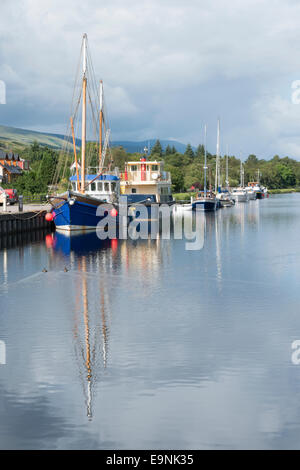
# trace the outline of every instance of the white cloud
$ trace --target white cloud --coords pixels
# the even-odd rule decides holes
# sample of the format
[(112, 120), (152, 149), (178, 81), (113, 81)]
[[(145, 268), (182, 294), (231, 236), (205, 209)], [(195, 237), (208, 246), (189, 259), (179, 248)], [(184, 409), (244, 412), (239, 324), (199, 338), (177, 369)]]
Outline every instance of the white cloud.
[(275, 153), (283, 155), (293, 155), (299, 158), (300, 154), (300, 105), (294, 104), (290, 95), (290, 99), (285, 99), (279, 95), (266, 95), (259, 101), (253, 103), (253, 113), (256, 117), (256, 120), (259, 131), (259, 139), (265, 138), (266, 148), (269, 149), (269, 156), (274, 155)]

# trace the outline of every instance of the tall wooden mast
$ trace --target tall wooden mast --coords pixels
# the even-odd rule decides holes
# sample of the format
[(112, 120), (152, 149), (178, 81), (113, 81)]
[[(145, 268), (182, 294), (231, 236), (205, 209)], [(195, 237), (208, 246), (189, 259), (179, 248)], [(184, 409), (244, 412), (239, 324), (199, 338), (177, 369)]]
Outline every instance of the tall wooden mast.
[(84, 193), (85, 189), (85, 177), (86, 155), (86, 99), (87, 79), (86, 75), (87, 67), (87, 36), (88, 35), (84, 34), (83, 39), (83, 73), (82, 96), (82, 136), (81, 159), (81, 192)]
[(217, 142), (216, 161), (216, 165), (215, 184), (215, 191), (217, 191), (219, 190), (220, 182), (220, 119), (218, 119), (217, 138)]
[(207, 127), (205, 123), (204, 130), (204, 197), (208, 196), (207, 195), (207, 152), (206, 148), (207, 144), (206, 142), (207, 138)]
[(102, 142), (103, 136), (102, 132), (103, 128), (103, 82), (101, 79), (100, 84), (100, 107), (99, 126), (99, 171), (101, 170), (102, 152)]
[(229, 150), (228, 146), (227, 144), (226, 160), (226, 189), (229, 190), (229, 177), (228, 166)]

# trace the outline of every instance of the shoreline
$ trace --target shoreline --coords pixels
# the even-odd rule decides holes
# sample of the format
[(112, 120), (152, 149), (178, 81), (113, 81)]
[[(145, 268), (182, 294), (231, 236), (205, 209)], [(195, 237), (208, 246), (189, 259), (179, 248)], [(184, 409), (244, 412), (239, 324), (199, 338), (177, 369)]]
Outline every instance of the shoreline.
[[(195, 192), (191, 192), (193, 193), (174, 193), (173, 196), (176, 202), (189, 202), (191, 198), (191, 196), (195, 197), (197, 193)], [(300, 188), (286, 188), (282, 189), (272, 189), (268, 190), (268, 194), (272, 195), (275, 194), (285, 194), (296, 193), (300, 193)]]
[(271, 194), (285, 194), (294, 193), (298, 193), (300, 192), (300, 188), (287, 188), (283, 189), (272, 189), (268, 190), (268, 193)]

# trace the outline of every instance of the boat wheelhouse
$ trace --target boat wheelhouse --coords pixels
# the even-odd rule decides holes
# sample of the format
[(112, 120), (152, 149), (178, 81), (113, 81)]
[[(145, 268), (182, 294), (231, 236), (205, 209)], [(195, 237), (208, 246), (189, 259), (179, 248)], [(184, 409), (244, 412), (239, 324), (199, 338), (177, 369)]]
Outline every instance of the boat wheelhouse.
[(128, 196), (129, 202), (140, 202), (144, 200), (149, 200), (161, 204), (173, 204), (174, 202), (172, 195), (171, 186), (172, 185), (170, 172), (164, 171), (164, 162), (150, 161), (144, 157), (139, 161), (133, 161), (125, 163), (125, 171), (121, 174), (120, 189), (121, 196), (122, 195)]
[[(112, 174), (92, 175), (88, 174), (85, 179), (86, 183), (87, 187), (85, 194), (104, 202), (111, 203), (117, 202), (120, 191), (120, 180), (117, 174)], [(70, 181), (72, 186), (72, 191), (76, 192), (80, 192), (80, 183), (78, 184), (76, 175), (70, 177)], [(88, 185), (87, 183), (92, 182)]]

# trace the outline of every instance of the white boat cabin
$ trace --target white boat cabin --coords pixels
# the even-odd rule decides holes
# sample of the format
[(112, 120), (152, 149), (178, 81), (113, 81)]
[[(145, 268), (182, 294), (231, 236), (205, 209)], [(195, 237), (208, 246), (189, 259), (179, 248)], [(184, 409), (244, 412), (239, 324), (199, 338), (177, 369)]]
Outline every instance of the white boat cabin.
[[(115, 202), (119, 196), (120, 192), (120, 180), (118, 176), (110, 174), (104, 174), (99, 176), (95, 175), (86, 175), (86, 185), (85, 194), (105, 202)], [(76, 192), (80, 192), (81, 188), (81, 179), (79, 179), (79, 186), (78, 184), (76, 175), (72, 175), (70, 179), (72, 191)], [(89, 181), (91, 183), (88, 185)]]
[(145, 158), (143, 158), (139, 161), (133, 161), (125, 163), (125, 171), (121, 174), (120, 189), (122, 195), (151, 195), (155, 197), (156, 202), (161, 203), (169, 203), (173, 201), (171, 186), (172, 185), (170, 172), (164, 171), (164, 162), (153, 161), (149, 161)]

